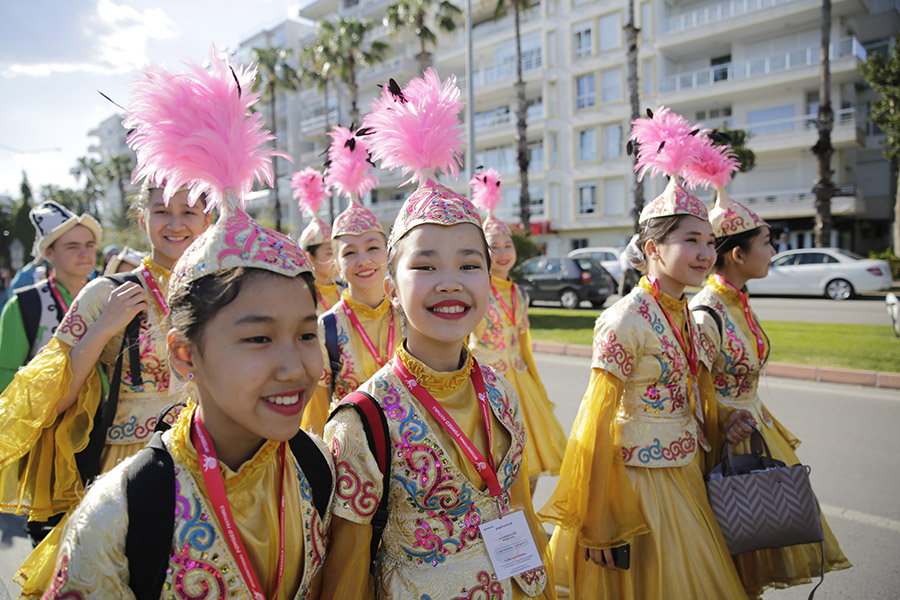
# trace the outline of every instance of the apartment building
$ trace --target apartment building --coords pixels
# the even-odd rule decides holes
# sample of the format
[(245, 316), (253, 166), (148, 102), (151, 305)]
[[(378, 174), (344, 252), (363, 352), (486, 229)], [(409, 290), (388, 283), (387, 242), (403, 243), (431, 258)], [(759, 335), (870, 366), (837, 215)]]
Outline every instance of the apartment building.
[[(750, 146), (756, 153), (756, 168), (736, 177), (729, 189), (732, 196), (748, 204), (778, 230), (788, 230), (794, 246), (812, 246), (815, 158), (809, 150), (818, 136), (812, 123), (817, 111), (821, 0), (728, 0), (721, 2), (635, 1), (636, 23), (640, 29), (639, 50), (641, 107), (665, 105), (708, 127), (726, 125), (751, 132)], [(532, 232), (549, 253), (562, 253), (581, 246), (624, 244), (630, 234), (630, 161), (624, 150), (629, 130), (623, 26), (627, 8), (621, 0), (543, 0), (521, 14), (522, 63), (528, 101), (529, 180), (532, 203)], [(873, 94), (857, 70), (869, 51), (886, 51), (900, 25), (900, 0), (833, 0), (831, 36), (832, 101), (835, 113), (833, 172), (838, 192), (831, 205), (835, 223), (832, 244), (862, 252), (888, 246), (894, 181), (881, 151), (883, 136), (866, 119)], [(473, 2), (473, 73), (466, 77), (464, 30), (441, 37), (432, 61), (443, 77), (455, 72), (464, 91), (470, 84), (474, 89), (475, 165), (497, 168), (505, 178), (505, 197), (498, 214), (513, 223), (517, 218), (519, 188), (513, 141), (515, 126), (515, 43), (511, 15), (495, 21), (492, 2)], [(278, 101), (285, 118), (278, 126), (279, 144), (295, 157), (296, 168), (321, 165), (328, 140), (326, 125), (349, 124), (347, 94), (332, 92), (327, 107), (319, 89), (303, 89)], [(416, 40), (409, 34), (391, 35), (380, 25), (371, 36), (390, 41), (394, 51), (385, 62), (358, 74), (363, 112), (388, 77), (403, 83), (418, 73)], [(299, 17), (315, 21), (341, 14), (381, 22), (389, 0), (314, 0), (301, 9)], [(389, 225), (407, 192), (398, 176), (379, 171), (380, 184), (364, 201)], [(267, 41), (298, 49), (313, 38), (313, 30), (290, 22), (240, 45), (242, 49)], [(646, 181), (646, 201), (662, 190), (663, 181)], [(449, 186), (466, 191), (465, 176)], [(303, 223), (295, 219), (293, 227), (298, 232)]]

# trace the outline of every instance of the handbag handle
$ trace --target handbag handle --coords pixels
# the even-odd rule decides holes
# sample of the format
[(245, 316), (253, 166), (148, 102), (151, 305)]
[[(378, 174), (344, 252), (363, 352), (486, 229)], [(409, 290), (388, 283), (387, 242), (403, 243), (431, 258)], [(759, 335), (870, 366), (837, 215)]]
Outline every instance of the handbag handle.
[[(758, 428), (747, 420), (743, 421), (748, 424), (753, 430), (750, 438), (751, 452), (760, 459), (762, 466), (769, 468), (775, 466), (770, 450), (764, 438)], [(723, 474), (727, 476), (732, 476), (736, 474), (733, 463), (733, 446), (726, 440), (723, 445), (723, 461), (727, 467), (723, 469)]]

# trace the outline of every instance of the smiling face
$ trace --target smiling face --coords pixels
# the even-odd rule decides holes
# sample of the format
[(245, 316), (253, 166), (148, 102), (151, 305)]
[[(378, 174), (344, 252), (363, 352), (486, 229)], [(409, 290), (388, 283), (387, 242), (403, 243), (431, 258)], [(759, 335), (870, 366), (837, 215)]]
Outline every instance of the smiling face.
[(337, 256), (338, 268), (343, 279), (347, 282), (351, 296), (361, 301), (380, 301), (383, 297), (383, 285), (386, 269), (387, 254), (386, 239), (382, 233), (373, 231), (358, 235), (343, 235), (334, 239), (334, 250)]
[(199, 203), (192, 207), (187, 202), (189, 192), (185, 190), (177, 192), (170, 200), (167, 207), (163, 201), (163, 193), (161, 189), (151, 189), (146, 206), (138, 212), (139, 225), (147, 232), (151, 247), (151, 256), (156, 263), (164, 267), (171, 269), (193, 240), (205, 231), (210, 222), (210, 216), (203, 212), (203, 205)]
[(303, 408), (315, 389), (323, 368), (323, 360), (317, 334), (317, 321), (313, 295), (301, 277), (291, 278), (253, 269), (246, 275), (234, 300), (219, 309), (203, 326), (196, 341), (188, 342), (174, 330), (169, 335), (169, 349), (173, 367), (181, 374), (193, 373), (193, 380), (199, 391), (200, 414), (213, 439), (220, 458), (228, 464), (228, 457), (237, 457), (237, 465), (248, 458), (267, 439), (282, 441), (292, 438), (299, 430)]
[(510, 271), (514, 265), (517, 257), (516, 250), (510, 235), (504, 234), (491, 236), (487, 240), (490, 249), (491, 261), (491, 274), (499, 279), (507, 279)]
[(707, 274), (714, 264), (716, 257), (713, 232), (708, 221), (691, 216), (680, 218), (679, 225), (660, 241), (652, 240), (647, 241), (644, 248), (649, 272), (656, 277), (662, 290), (675, 298), (680, 298), (685, 286), (701, 286)]
[(317, 282), (324, 284), (332, 284), (336, 274), (335, 269), (334, 255), (331, 241), (326, 241), (316, 246), (314, 253), (308, 253), (311, 259)]
[(386, 291), (393, 305), (405, 314), (408, 350), (415, 356), (433, 368), (450, 371), (459, 360), (461, 348), (466, 338), (484, 317), (490, 293), (490, 280), (482, 233), (478, 226), (468, 223), (449, 226), (429, 224), (416, 227), (401, 240), (396, 251), (396, 270), (393, 279), (386, 282)]
[(45, 251), (45, 255), (52, 267), (58, 274), (79, 279), (86, 278), (95, 265), (96, 255), (96, 240), (92, 231), (83, 225), (76, 225), (54, 241), (52, 245)]

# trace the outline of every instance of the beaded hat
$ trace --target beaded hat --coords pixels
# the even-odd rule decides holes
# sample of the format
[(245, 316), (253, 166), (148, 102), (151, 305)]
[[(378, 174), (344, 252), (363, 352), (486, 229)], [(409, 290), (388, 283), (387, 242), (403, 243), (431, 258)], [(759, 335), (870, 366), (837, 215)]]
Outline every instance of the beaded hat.
[(312, 168), (307, 168), (293, 174), (291, 178), (291, 184), (294, 199), (298, 200), (299, 207), (310, 216), (310, 222), (302, 232), (298, 241), (301, 248), (308, 252), (309, 247), (321, 244), (331, 239), (332, 227), (318, 217), (319, 206), (326, 196), (330, 196), (330, 192), (325, 189), (323, 175), (318, 171)]
[(422, 78), (413, 78), (403, 90), (393, 80), (382, 88), (382, 95), (371, 104), (372, 112), (365, 117), (363, 125), (370, 138), (369, 143), (373, 159), (380, 161), (382, 168), (393, 170), (399, 168), (404, 176), (410, 176), (406, 183), (419, 183), (418, 187), (406, 200), (400, 210), (392, 228), (389, 244), (396, 243), (415, 227), (425, 224), (452, 225), (463, 223), (471, 223), (480, 227), (481, 220), (475, 207), (468, 199), (435, 181), (435, 172), (439, 170), (453, 176), (458, 175), (461, 158), (462, 143), (459, 114), (463, 106), (455, 75), (442, 82), (434, 68), (427, 68)]
[(331, 239), (344, 235), (360, 235), (371, 231), (384, 232), (376, 216), (360, 202), (360, 198), (379, 183), (377, 177), (370, 172), (369, 152), (365, 138), (368, 132), (363, 128), (354, 132), (345, 127), (337, 126), (329, 134), (333, 140), (328, 151), (328, 166), (326, 174), (326, 185), (335, 187), (339, 194), (350, 199), (349, 205), (335, 220), (331, 235)]
[(472, 201), (477, 207), (487, 210), (487, 215), (483, 220), (483, 229), (486, 237), (501, 235), (512, 235), (511, 230), (507, 224), (494, 215), (494, 211), (501, 198), (501, 189), (502, 183), (500, 175), (495, 169), (489, 168), (482, 172), (475, 174), (469, 183), (472, 190)]
[(133, 90), (125, 125), (132, 130), (127, 141), (137, 154), (138, 165), (134, 175), (164, 187), (164, 201), (184, 186), (190, 187), (189, 202), (193, 203), (203, 192), (208, 195), (207, 211), (218, 205), (221, 209), (217, 222), (196, 238), (176, 263), (169, 284), (169, 295), (202, 277), (233, 267), (258, 268), (289, 276), (311, 271), (311, 266), (304, 252), (287, 236), (263, 227), (243, 210), (244, 196), (252, 187), (254, 180), (272, 183), (272, 156), (288, 156), (264, 145), (273, 137), (262, 128), (262, 117), (248, 109), (259, 100), (259, 94), (251, 92), (256, 71), (235, 66), (218, 58), (213, 47), (209, 72), (199, 65), (187, 63), (188, 72), (175, 74), (155, 65), (144, 69)]

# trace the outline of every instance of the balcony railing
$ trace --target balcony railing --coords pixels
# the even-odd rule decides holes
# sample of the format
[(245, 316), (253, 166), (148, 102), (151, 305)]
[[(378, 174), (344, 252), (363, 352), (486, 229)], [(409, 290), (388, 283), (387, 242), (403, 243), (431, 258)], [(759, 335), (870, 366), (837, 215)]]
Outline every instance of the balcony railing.
[[(753, 192), (730, 195), (733, 200), (746, 204), (772, 204), (776, 203), (785, 204), (800, 204), (809, 203), (815, 196), (812, 190), (812, 182), (809, 187), (802, 189), (783, 190), (773, 191)], [(858, 186), (853, 182), (838, 184), (833, 197), (855, 197)]]
[[(325, 113), (307, 117), (302, 120), (300, 124), (301, 129), (305, 134), (325, 127)], [(338, 123), (338, 112), (336, 109), (332, 109), (329, 114), (329, 121), (332, 126)]]
[[(503, 31), (512, 31), (514, 20), (514, 16), (510, 14), (500, 19), (484, 21), (475, 25), (472, 29), (473, 40), (477, 41), (496, 32)], [(524, 11), (520, 12), (520, 24), (527, 22), (540, 17), (540, 6), (537, 5)]]
[[(816, 131), (817, 114), (811, 113), (803, 116), (759, 122), (739, 124), (733, 127), (750, 133), (755, 137), (773, 134), (800, 133), (807, 131)], [(857, 119), (857, 110), (853, 108), (844, 108), (834, 112), (834, 128), (855, 126)]]
[[(704, 69), (667, 76), (662, 79), (660, 88), (663, 93), (697, 88), (722, 82), (754, 78), (815, 65), (819, 63), (819, 48), (815, 46), (794, 50), (779, 54), (738, 63), (728, 63)], [(831, 44), (830, 55), (831, 60), (848, 56), (856, 56), (861, 62), (866, 60), (866, 51), (855, 36), (836, 41)]]
[(661, 33), (673, 33), (704, 26), (714, 23), (737, 18), (769, 9), (775, 6), (790, 3), (797, 0), (730, 0), (679, 13), (670, 15), (661, 22)]
[[(510, 111), (505, 113), (490, 112), (488, 113), (479, 113), (474, 116), (474, 123), (476, 131), (511, 124), (515, 119), (515, 113), (511, 108)], [(543, 118), (543, 105), (539, 103), (527, 105), (526, 118), (529, 122)]]
[[(506, 80), (513, 79), (516, 75), (515, 60), (502, 63), (502, 64), (483, 67), (474, 72), (472, 78), (472, 85), (477, 86), (490, 85), (502, 82)], [(542, 58), (542, 50), (539, 48), (528, 50), (524, 50), (522, 56), (522, 65), (523, 75), (534, 70), (541, 69), (543, 65)], [(458, 83), (462, 91), (466, 89), (467, 81), (465, 77), (458, 77)]]

